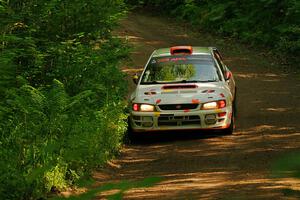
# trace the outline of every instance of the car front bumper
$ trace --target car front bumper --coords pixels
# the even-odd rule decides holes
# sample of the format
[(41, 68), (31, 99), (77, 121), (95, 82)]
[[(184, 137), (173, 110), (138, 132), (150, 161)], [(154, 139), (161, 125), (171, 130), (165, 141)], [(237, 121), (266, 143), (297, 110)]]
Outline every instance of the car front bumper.
[(204, 129), (208, 130), (225, 129), (229, 127), (231, 122), (232, 112), (232, 108), (233, 107), (229, 106), (222, 109), (212, 110), (202, 110), (180, 111), (172, 111), (150, 112), (138, 112), (132, 111), (130, 115), (130, 125), (133, 132), (163, 131), (172, 130), (183, 130)]

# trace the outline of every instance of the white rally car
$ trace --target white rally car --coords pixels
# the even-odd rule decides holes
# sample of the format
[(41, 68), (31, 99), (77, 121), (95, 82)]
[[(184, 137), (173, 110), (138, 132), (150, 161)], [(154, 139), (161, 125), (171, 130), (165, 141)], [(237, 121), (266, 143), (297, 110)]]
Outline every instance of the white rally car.
[(222, 61), (222, 57), (215, 47), (209, 47), (175, 46), (176, 47), (158, 49), (153, 52), (148, 61), (140, 77), (135, 76), (134, 80), (137, 86), (130, 99), (131, 106), (129, 120), (129, 126), (132, 132), (166, 131), (167, 130), (197, 130), (201, 129), (206, 130), (221, 130), (228, 134), (232, 133), (234, 129), (235, 95), (236, 91), (235, 83), (232, 73)]

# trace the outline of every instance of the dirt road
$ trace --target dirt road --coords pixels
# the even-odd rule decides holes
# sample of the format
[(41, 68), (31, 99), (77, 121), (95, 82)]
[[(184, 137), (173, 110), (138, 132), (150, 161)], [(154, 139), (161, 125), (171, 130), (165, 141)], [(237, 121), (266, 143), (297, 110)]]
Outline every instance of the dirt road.
[[(248, 49), (227, 39), (222, 39), (203, 33), (193, 33), (187, 25), (179, 25), (170, 20), (138, 14), (131, 14), (128, 19), (124, 20), (119, 33), (129, 41), (135, 47), (132, 57), (132, 63), (128, 63), (128, 66), (123, 66), (123, 70), (132, 73), (136, 71), (136, 66), (142, 66), (155, 48), (177, 45), (217, 46), (224, 55), (225, 62), (233, 71), (236, 79), (238, 90), (238, 112), (237, 129), (233, 136), (214, 136), (207, 133), (187, 133), (160, 135), (154, 135), (142, 142), (125, 146), (119, 158), (113, 161), (111, 165), (101, 171), (95, 173), (94, 177), (97, 181), (98, 186), (108, 182), (117, 182), (127, 180), (138, 181), (146, 178), (157, 177), (157, 182), (144, 187), (133, 187), (122, 190), (117, 196), (126, 199), (298, 199), (297, 196), (287, 194), (285, 189), (300, 190), (300, 181), (293, 178), (273, 178), (271, 169), (276, 161), (292, 152), (300, 151), (300, 105), (300, 80), (297, 74), (284, 72), (283, 66), (279, 66), (260, 49)], [(99, 194), (98, 199), (102, 199), (109, 194), (117, 193), (121, 190), (117, 190)]]

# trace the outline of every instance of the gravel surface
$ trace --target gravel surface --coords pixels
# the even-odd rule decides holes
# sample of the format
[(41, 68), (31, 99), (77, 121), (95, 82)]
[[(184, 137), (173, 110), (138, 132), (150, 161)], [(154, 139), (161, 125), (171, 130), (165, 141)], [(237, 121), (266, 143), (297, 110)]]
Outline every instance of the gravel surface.
[[(188, 25), (175, 23), (171, 19), (167, 19), (139, 14), (130, 14), (128, 18), (124, 20), (118, 34), (129, 41), (133, 46), (132, 61), (125, 64), (122, 69), (131, 75), (140, 70), (154, 49), (179, 45), (208, 46), (217, 46), (223, 54), (224, 61), (234, 73), (238, 90), (238, 112), (237, 127), (234, 135), (228, 136), (206, 132), (191, 132), (152, 134), (123, 148), (121, 155), (102, 170), (94, 173), (94, 177), (97, 181), (96, 186), (100, 186), (109, 182), (117, 183), (121, 181), (138, 181), (153, 177), (157, 178), (157, 182), (144, 187), (133, 187), (121, 190), (114, 190), (107, 192), (99, 193), (97, 199), (104, 199), (114, 193), (116, 198), (133, 199), (287, 199), (299, 199), (299, 196), (285, 192), (293, 190), (300, 191), (300, 180), (292, 177), (274, 177), (272, 171), (274, 164), (278, 160), (300, 150), (300, 105), (300, 79), (298, 74), (286, 70), (284, 66), (272, 59), (264, 49), (250, 49), (227, 38), (222, 38), (198, 31), (192, 31)], [(130, 90), (134, 89), (134, 85), (130, 84)]]

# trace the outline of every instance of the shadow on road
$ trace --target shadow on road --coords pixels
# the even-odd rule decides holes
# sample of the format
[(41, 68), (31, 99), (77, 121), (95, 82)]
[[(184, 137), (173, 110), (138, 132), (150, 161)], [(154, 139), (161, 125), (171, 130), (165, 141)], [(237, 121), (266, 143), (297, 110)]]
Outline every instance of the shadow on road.
[(150, 145), (166, 143), (171, 143), (181, 141), (189, 141), (205, 139), (217, 137), (221, 137), (226, 136), (226, 135), (219, 131), (202, 131), (196, 130), (198, 131), (194, 131), (190, 130), (192, 131), (172, 131), (154, 132), (140, 133), (136, 133), (128, 138), (127, 139), (127, 144), (138, 145)]

